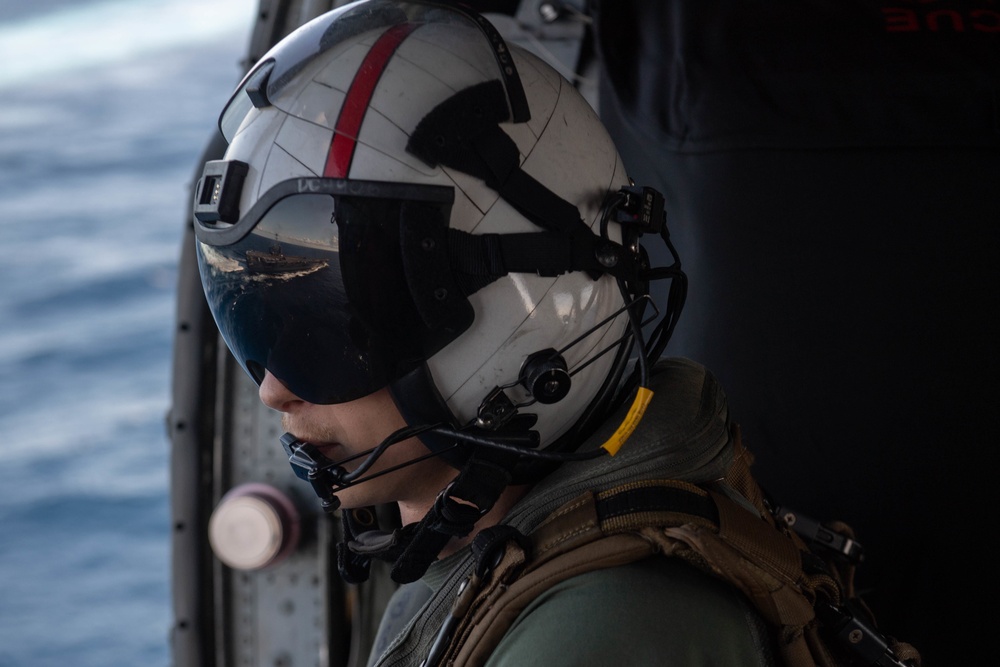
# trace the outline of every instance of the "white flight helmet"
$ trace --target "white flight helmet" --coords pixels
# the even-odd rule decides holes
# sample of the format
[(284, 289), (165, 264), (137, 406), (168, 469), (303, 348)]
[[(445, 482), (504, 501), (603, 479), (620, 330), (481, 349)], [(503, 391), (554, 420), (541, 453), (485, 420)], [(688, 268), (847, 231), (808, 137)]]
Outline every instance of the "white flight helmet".
[[(643, 190), (631, 188), (616, 149), (588, 102), (550, 66), (519, 47), (507, 47), (488, 21), (470, 11), (448, 6), (364, 0), (323, 15), (286, 37), (251, 70), (223, 112), (220, 126), (230, 144), (223, 160), (208, 163), (195, 200), (199, 264), (208, 301), (226, 342), (244, 368), (259, 383), (266, 368), (299, 397), (315, 403), (348, 402), (388, 386), (409, 425), (447, 423), (455, 432), (503, 433), (526, 416), (517, 428), (537, 432), (536, 449), (545, 451), (609, 399), (624, 367), (642, 309), (626, 303), (646, 293), (638, 277), (645, 257), (636, 240), (640, 232), (658, 230), (662, 211), (650, 209)], [(471, 447), (439, 432), (420, 435), (431, 448), (459, 467)]]

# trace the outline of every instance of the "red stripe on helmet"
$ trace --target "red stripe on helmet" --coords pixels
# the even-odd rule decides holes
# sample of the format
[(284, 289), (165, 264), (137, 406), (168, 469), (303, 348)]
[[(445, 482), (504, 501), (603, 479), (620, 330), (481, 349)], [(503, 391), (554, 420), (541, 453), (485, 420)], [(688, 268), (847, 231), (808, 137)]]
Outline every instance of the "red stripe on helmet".
[(324, 172), (324, 177), (346, 178), (352, 161), (361, 125), (370, 103), (375, 87), (392, 55), (401, 43), (415, 28), (415, 24), (399, 24), (384, 32), (368, 53), (353, 79), (338, 117)]

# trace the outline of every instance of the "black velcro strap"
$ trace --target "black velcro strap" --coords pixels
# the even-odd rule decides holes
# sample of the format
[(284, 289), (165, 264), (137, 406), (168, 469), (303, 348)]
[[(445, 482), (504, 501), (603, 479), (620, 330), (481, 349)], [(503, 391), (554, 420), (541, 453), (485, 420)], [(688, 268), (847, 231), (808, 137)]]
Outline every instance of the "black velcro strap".
[[(336, 562), (338, 570), (343, 580), (349, 583), (355, 584), (365, 582), (369, 577), (371, 560), (368, 555), (356, 553), (350, 549), (350, 545), (354, 540), (355, 535), (371, 528), (373, 522), (367, 520), (361, 521), (358, 517), (368, 517), (366, 513), (356, 510), (343, 512), (343, 523), (344, 539), (336, 545)], [(368, 508), (371, 518), (375, 517), (375, 508)]]
[(517, 166), (519, 160), (517, 148), (513, 141), (496, 143), (491, 157), (493, 164), (487, 164), (472, 148), (473, 141), (481, 134), (499, 130), (499, 124), (508, 120), (509, 116), (502, 85), (499, 81), (487, 81), (462, 90), (438, 105), (422, 118), (408, 140), (406, 150), (431, 166), (444, 165), (477, 177), (490, 184)]
[(405, 547), (400, 553), (393, 564), (390, 573), (392, 580), (400, 584), (410, 583), (420, 578), (431, 564), (437, 559), (438, 555), (453, 535), (432, 530), (427, 524), (428, 519), (433, 520), (435, 512), (433, 508), (419, 524), (412, 524), (406, 528), (416, 527), (410, 534), (410, 539), (405, 542)]
[(370, 575), (370, 568), (371, 562), (370, 558), (357, 554), (350, 550), (349, 544), (341, 542), (336, 545), (336, 558), (338, 571), (341, 577), (346, 583), (355, 584), (362, 583), (368, 579)]
[[(578, 209), (572, 204), (559, 196), (516, 165), (516, 168), (510, 170), (505, 180), (496, 188), (502, 197), (527, 218), (542, 228), (569, 236), (578, 235), (592, 235), (591, 230), (582, 220)], [(487, 160), (491, 157), (484, 150), (483, 137), (476, 141), (476, 147)], [(513, 144), (512, 140), (497, 127), (497, 132)]]
[(470, 458), (462, 472), (447, 490), (450, 497), (456, 497), (473, 504), (482, 511), (488, 511), (509, 483), (511, 478), (510, 472), (506, 465), (496, 463), (489, 460), (484, 460), (484, 454), (492, 454), (493, 450), (487, 451), (479, 447)]
[(718, 511), (711, 498), (682, 488), (667, 486), (648, 486), (622, 490), (608, 497), (597, 500), (596, 508), (600, 522), (627, 515), (643, 512), (669, 512), (701, 517), (717, 527), (719, 523)]
[(419, 523), (405, 528), (414, 528), (411, 538), (389, 574), (397, 583), (407, 583), (421, 577), (443, 548), (452, 537), (464, 537), (470, 533), (479, 519), (492, 509), (497, 499), (512, 479), (510, 469), (518, 458), (517, 454), (498, 449), (482, 447), (476, 449), (452, 483), (442, 491), (428, 513)]
[(460, 91), (434, 108), (420, 121), (408, 140), (407, 150), (431, 166), (443, 165), (481, 179), (527, 218), (542, 228), (569, 236), (591, 234), (589, 227), (582, 221), (576, 207), (547, 188), (521, 169), (519, 151), (516, 144), (498, 125), (510, 119), (503, 86), (498, 79), (481, 83)]
[(455, 278), (449, 264), (449, 220), (447, 211), (438, 206), (415, 202), (403, 202), (401, 206), (400, 243), (402, 263), (410, 295), (423, 323), (432, 334), (430, 338), (436, 339), (444, 335), (451, 341), (469, 327), (474, 319), (474, 310), (462, 293), (462, 287)]
[[(627, 279), (631, 279), (637, 270), (635, 259), (619, 245), (590, 233), (568, 237), (558, 233), (544, 232), (502, 234), (474, 234), (454, 229), (448, 229), (448, 255), (454, 278), (465, 296), (469, 296), (495, 280), (510, 273), (527, 273), (552, 277), (571, 271), (585, 271), (595, 279), (604, 273)], [(599, 255), (616, 257), (616, 262), (609, 267), (598, 260)]]
[(498, 235), (494, 234), (476, 235), (454, 229), (448, 229), (448, 261), (452, 269), (452, 274), (464, 296), (469, 296), (508, 273)]

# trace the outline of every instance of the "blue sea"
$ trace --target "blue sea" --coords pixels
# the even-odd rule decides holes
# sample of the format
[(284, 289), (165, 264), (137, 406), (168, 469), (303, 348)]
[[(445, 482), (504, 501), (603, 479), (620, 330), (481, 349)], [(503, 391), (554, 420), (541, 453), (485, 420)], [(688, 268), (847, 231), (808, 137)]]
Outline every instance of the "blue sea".
[(0, 0), (0, 287), (0, 667), (165, 667), (171, 664), (169, 633), (171, 624), (168, 441), (163, 420), (169, 407), (171, 354), (177, 260), (187, 208), (188, 185), (221, 108), (239, 77), (258, 0)]

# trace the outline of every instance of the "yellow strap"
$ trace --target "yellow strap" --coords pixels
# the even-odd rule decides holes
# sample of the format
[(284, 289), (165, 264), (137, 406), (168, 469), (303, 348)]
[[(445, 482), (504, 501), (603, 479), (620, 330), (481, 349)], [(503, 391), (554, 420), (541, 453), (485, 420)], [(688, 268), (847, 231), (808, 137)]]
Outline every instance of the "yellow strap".
[(614, 457), (624, 443), (637, 427), (643, 416), (653, 396), (653, 392), (648, 388), (639, 386), (636, 396), (628, 413), (623, 421), (612, 435), (601, 447)]

